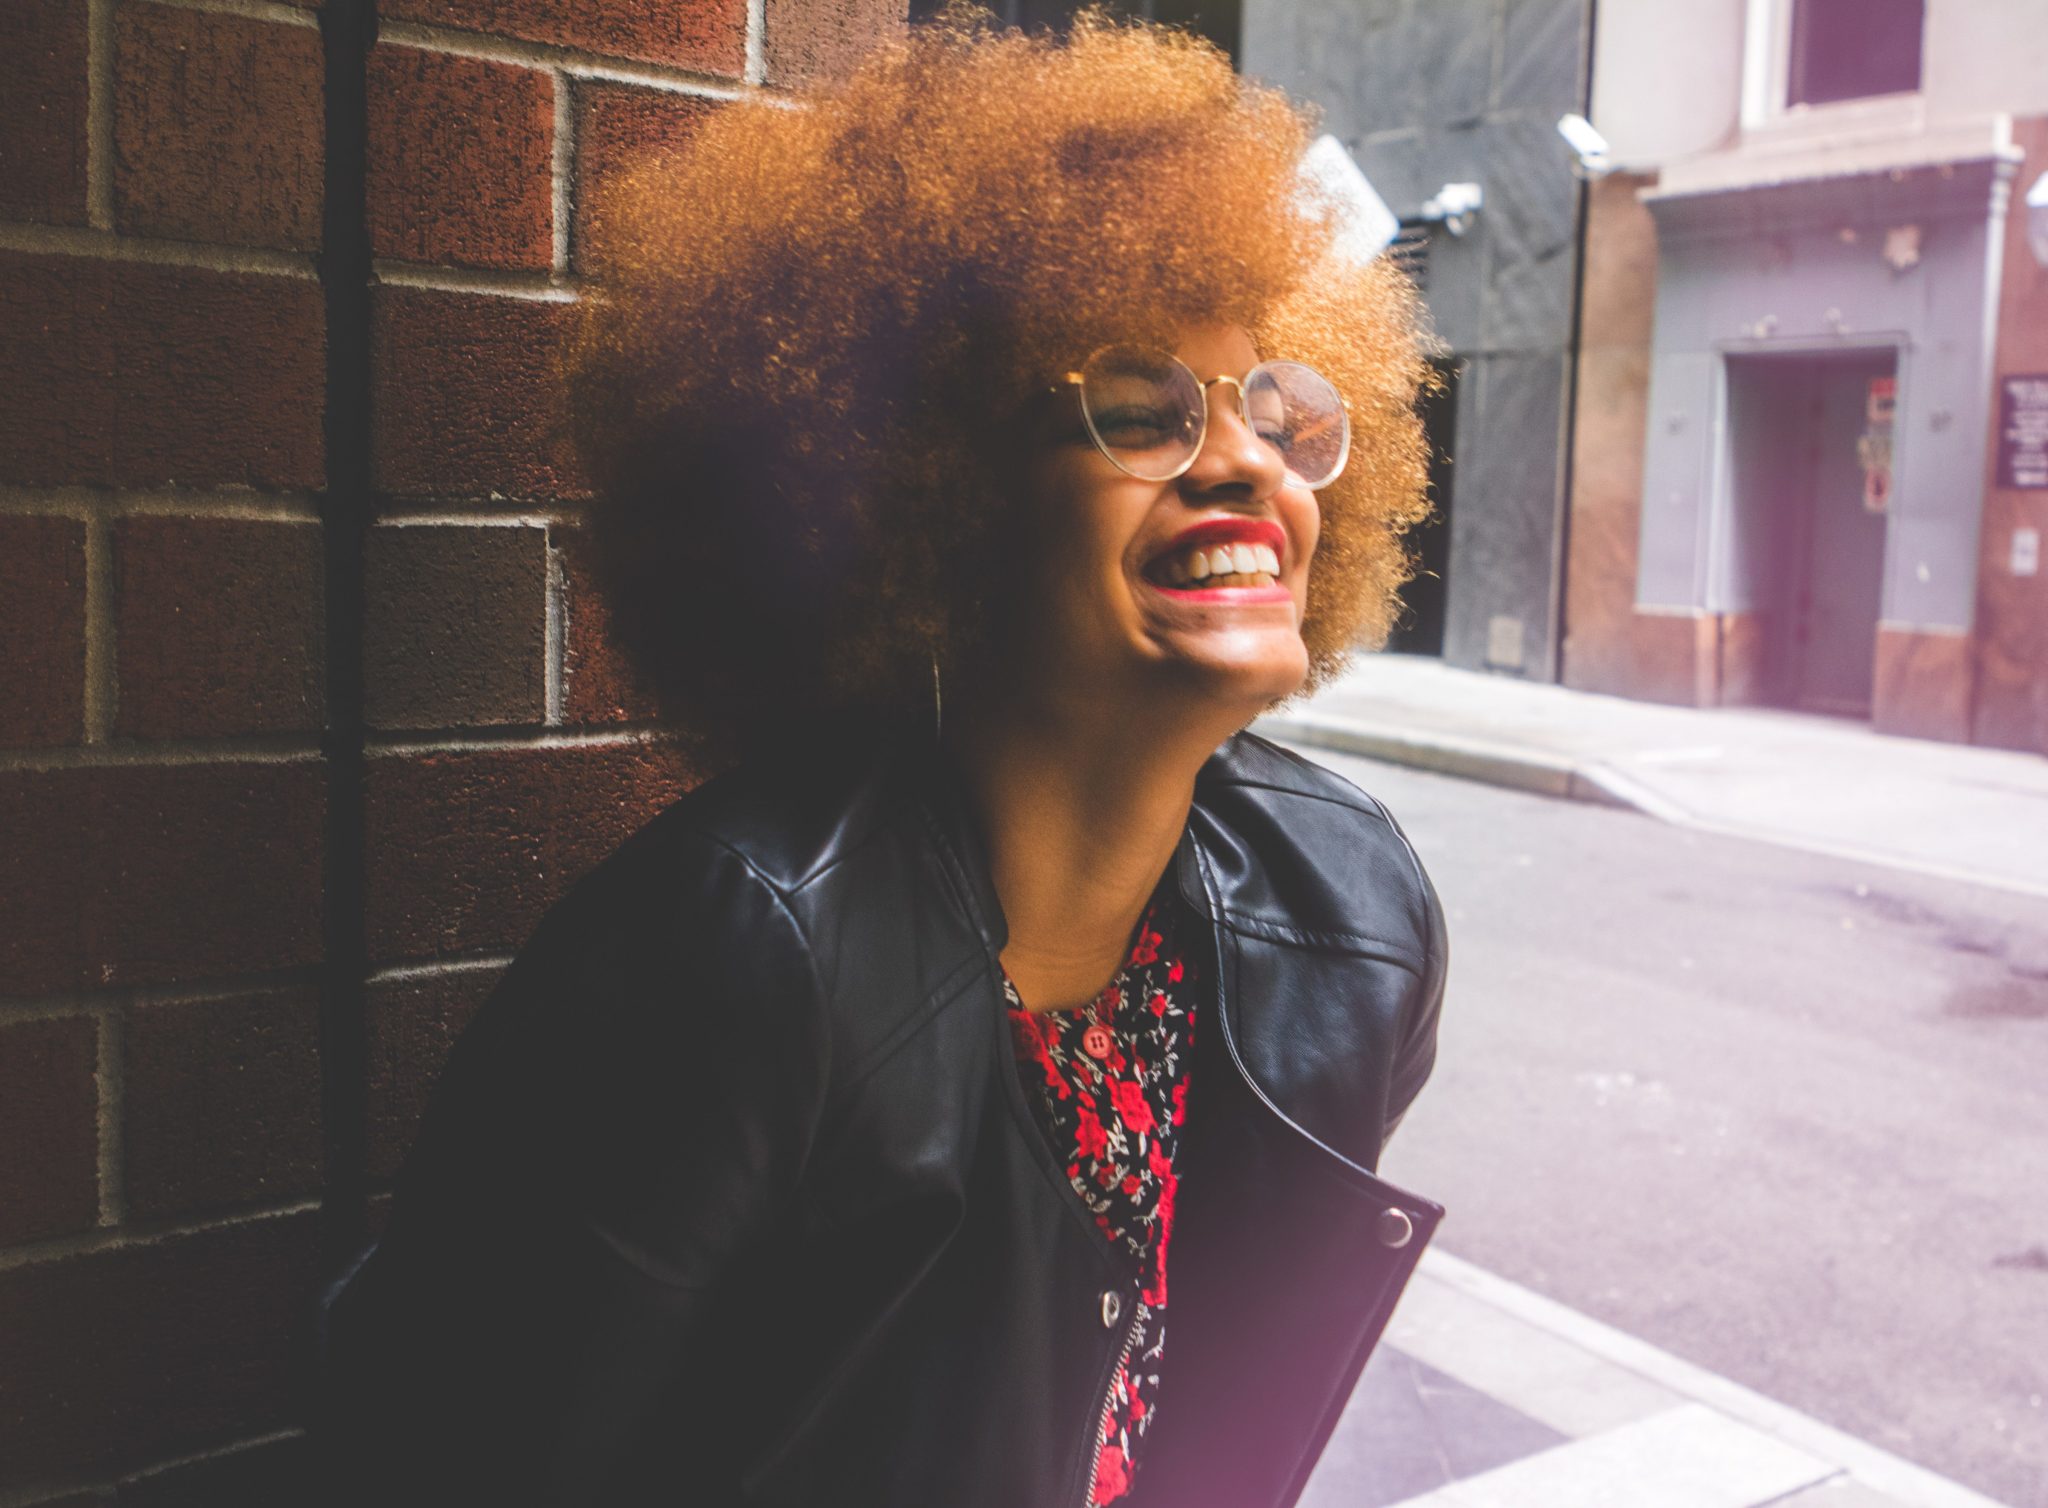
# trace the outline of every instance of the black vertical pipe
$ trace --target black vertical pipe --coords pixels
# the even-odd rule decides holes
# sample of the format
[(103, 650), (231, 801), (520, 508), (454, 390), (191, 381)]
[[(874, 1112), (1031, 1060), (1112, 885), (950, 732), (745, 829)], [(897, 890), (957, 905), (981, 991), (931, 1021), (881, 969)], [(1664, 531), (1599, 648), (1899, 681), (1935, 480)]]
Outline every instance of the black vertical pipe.
[[(1578, 179), (1574, 237), (1574, 265), (1567, 361), (1565, 416), (1555, 534), (1557, 542), (1556, 595), (1551, 625), (1548, 680), (1558, 684), (1563, 682), (1565, 638), (1568, 620), (1569, 549), (1572, 519), (1572, 494), (1576, 462), (1576, 423), (1578, 407), (1586, 265), (1592, 183), (1581, 174)], [(1598, 0), (1585, 0), (1582, 113), (1590, 120), (1597, 30)]]
[(324, 542), (326, 725), (322, 741), (327, 799), (325, 838), (321, 1032), (325, 1183), (321, 1228), (323, 1256), (331, 1273), (366, 1239), (366, 976), (364, 790), (366, 758), (363, 669), (364, 553), (372, 505), (371, 472), (370, 247), (366, 195), (368, 57), (377, 31), (375, 0), (325, 0), (319, 18), (323, 41), (325, 100), (325, 166), (322, 249), (318, 261), (326, 314), (325, 489), (320, 505)]

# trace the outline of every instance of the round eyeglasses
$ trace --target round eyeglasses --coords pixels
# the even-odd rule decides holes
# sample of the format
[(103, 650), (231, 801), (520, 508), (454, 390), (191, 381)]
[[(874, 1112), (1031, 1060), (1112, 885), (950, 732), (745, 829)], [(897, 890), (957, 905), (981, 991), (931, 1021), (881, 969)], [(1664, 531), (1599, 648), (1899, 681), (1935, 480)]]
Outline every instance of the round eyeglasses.
[(1314, 490), (1336, 479), (1347, 462), (1350, 436), (1347, 410), (1336, 388), (1318, 372), (1302, 363), (1280, 360), (1259, 363), (1241, 380), (1225, 375), (1201, 382), (1187, 365), (1169, 353), (1140, 346), (1111, 345), (1098, 350), (1054, 387), (1077, 386), (1088, 432), (1100, 452), (1120, 470), (1146, 481), (1167, 481), (1186, 473), (1199, 453), (1207, 430), (1207, 388), (1225, 382), (1237, 390), (1239, 411), (1246, 427), (1280, 456), (1292, 484)]

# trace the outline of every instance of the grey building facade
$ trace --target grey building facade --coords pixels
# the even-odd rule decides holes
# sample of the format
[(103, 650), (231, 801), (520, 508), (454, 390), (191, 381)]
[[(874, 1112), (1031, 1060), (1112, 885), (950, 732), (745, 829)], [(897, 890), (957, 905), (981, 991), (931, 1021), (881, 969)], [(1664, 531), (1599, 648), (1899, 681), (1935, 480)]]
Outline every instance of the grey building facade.
[[(1587, 111), (1590, 0), (1243, 0), (1239, 69), (1321, 106), (1326, 129), (1339, 138), (1409, 232), (1403, 249), (1423, 282), (1451, 387), (1429, 420), (1440, 453), (1436, 487), (1444, 523), (1419, 541), (1428, 577), (1413, 584), (1392, 648), (1441, 655), (1451, 664), (1557, 680), (1583, 186), (1556, 124), (1562, 114)], [(1456, 182), (1479, 184), (1484, 203), (1459, 235), (1429, 218), (1431, 199)]]

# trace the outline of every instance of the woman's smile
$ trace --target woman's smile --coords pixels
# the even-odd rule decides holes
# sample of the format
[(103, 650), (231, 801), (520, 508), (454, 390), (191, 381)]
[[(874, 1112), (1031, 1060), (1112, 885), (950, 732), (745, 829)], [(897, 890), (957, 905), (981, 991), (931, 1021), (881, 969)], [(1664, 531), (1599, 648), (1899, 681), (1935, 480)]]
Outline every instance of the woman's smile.
[(1273, 602), (1293, 603), (1293, 593), (1280, 583), (1288, 544), (1285, 529), (1270, 519), (1228, 517), (1201, 522), (1181, 532), (1166, 549), (1153, 557), (1141, 578), (1159, 594), (1178, 601), (1234, 606)]

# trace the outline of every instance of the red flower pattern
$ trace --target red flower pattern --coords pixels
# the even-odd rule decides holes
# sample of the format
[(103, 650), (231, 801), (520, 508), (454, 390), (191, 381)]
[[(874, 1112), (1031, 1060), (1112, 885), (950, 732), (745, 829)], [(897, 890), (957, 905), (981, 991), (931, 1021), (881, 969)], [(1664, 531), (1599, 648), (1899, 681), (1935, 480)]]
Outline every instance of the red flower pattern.
[[(1149, 1431), (1158, 1384), (1166, 1300), (1166, 1259), (1177, 1189), (1174, 1159), (1185, 1114), (1194, 1013), (1192, 987), (1198, 971), (1180, 957), (1172, 935), (1180, 918), (1163, 886), (1136, 927), (1126, 965), (1087, 1009), (1036, 1014), (1026, 1010), (1006, 972), (1004, 983), (1020, 1072), (1034, 1113), (1100, 1231), (1135, 1257), (1145, 1278), (1134, 1314), (1131, 1350), (1113, 1380), (1100, 1424), (1103, 1434), (1092, 1502), (1109, 1503), (1130, 1491), (1140, 1439)], [(1099, 1061), (1082, 1049), (1082, 1033), (1097, 1020), (1112, 1030), (1116, 1048)]]

